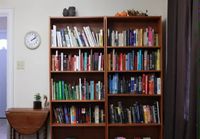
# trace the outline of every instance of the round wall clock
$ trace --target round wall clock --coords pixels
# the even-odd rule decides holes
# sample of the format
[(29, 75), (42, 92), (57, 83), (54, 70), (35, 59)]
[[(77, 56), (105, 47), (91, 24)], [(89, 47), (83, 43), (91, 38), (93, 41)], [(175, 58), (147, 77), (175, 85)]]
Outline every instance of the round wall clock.
[(32, 50), (38, 48), (39, 47), (41, 43), (41, 39), (40, 35), (36, 32), (35, 31), (31, 31), (26, 33), (24, 38), (24, 42), (27, 48), (32, 49)]

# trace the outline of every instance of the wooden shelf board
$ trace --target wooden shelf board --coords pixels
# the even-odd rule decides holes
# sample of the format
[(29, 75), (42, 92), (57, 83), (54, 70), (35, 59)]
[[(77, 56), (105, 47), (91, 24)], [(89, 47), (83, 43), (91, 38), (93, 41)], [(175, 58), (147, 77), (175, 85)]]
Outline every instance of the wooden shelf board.
[(161, 95), (159, 94), (150, 95), (146, 94), (132, 94), (128, 93), (126, 94), (108, 94), (108, 97), (161, 97)]
[(162, 47), (158, 46), (107, 46), (108, 49), (159, 49)]
[(112, 73), (121, 72), (125, 73), (123, 72), (128, 73), (132, 72), (137, 73), (148, 73), (146, 72), (151, 73), (156, 73), (154, 72), (158, 73), (162, 71), (160, 70), (131, 70), (125, 71), (127, 70), (119, 71), (121, 70), (116, 70), (114, 71), (108, 71), (108, 73)]
[(55, 127), (103, 127), (107, 125), (104, 123), (94, 124), (96, 123), (90, 123), (76, 124), (65, 124), (61, 123), (63, 124), (54, 123), (50, 126)]
[(52, 103), (59, 103), (57, 102), (62, 103), (67, 103), (65, 102), (70, 103), (103, 103), (106, 101), (104, 100), (51, 100)]
[(71, 50), (76, 49), (74, 50), (79, 49), (104, 49), (104, 47), (98, 47), (94, 46), (96, 47), (50, 47), (50, 49), (55, 50), (60, 50), (58, 49), (63, 50), (67, 50), (67, 49)]
[(75, 74), (78, 73), (104, 73), (104, 71), (51, 71), (51, 73), (71, 73), (69, 74), (73, 73)]
[(162, 126), (160, 124), (154, 123), (150, 124), (136, 123), (125, 123), (127, 124), (121, 123), (116, 123), (112, 124), (108, 124), (109, 127), (123, 127), (121, 126), (125, 127), (123, 126), (132, 127), (130, 126), (135, 127), (133, 126), (140, 127), (144, 127), (157, 126)]

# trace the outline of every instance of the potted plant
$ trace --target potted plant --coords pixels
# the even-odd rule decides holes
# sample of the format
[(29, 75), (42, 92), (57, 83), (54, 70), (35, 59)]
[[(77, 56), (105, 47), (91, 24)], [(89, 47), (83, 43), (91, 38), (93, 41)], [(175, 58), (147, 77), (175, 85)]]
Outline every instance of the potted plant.
[(35, 101), (33, 103), (33, 108), (36, 109), (41, 109), (42, 107), (41, 98), (40, 93), (38, 93), (34, 95)]

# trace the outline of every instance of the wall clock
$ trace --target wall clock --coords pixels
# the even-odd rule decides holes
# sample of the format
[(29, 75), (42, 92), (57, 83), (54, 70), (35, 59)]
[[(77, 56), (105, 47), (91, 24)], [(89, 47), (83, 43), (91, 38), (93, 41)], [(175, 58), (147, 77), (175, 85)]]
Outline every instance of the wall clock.
[(40, 35), (36, 32), (35, 31), (31, 31), (29, 32), (28, 32), (25, 34), (24, 41), (26, 47), (32, 50), (35, 49), (39, 47), (41, 43), (41, 39)]

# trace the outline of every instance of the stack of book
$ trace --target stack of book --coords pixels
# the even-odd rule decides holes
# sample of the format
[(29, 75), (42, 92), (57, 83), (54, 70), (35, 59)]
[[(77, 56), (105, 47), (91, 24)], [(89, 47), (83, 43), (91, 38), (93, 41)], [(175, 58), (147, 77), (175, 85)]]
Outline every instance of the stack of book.
[(155, 123), (159, 124), (160, 123), (160, 119), (159, 106), (158, 101), (155, 101), (153, 105), (147, 105), (141, 104), (137, 102), (135, 102), (132, 106), (126, 107), (123, 106), (121, 101), (118, 101), (118, 105), (110, 104), (109, 114), (110, 118), (110, 123), (143, 123), (147, 124), (151, 123)]
[(75, 26), (71, 27), (67, 26), (66, 28), (57, 28), (57, 26), (55, 25), (53, 25), (51, 31), (51, 47), (69, 47), (67, 48), (74, 47), (103, 47), (103, 29), (100, 29), (100, 30), (96, 32), (92, 31), (92, 30), (89, 26), (85, 26), (81, 29), (79, 29)]

